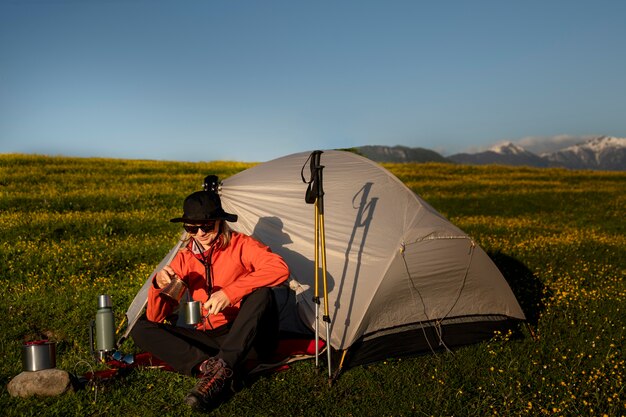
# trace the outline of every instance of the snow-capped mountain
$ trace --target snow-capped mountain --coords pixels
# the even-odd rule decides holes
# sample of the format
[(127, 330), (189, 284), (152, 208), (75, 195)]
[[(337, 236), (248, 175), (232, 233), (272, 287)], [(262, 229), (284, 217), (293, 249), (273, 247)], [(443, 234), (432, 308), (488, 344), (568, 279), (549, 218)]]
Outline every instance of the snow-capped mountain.
[(626, 170), (626, 138), (620, 138), (603, 136), (598, 138), (592, 139), (586, 142), (565, 148), (561, 150), (541, 156), (546, 160), (552, 165), (575, 169), (621, 170)]
[(472, 154), (464, 153), (452, 155), (447, 158), (452, 161), (463, 164), (478, 164), (476, 165), (491, 164), (511, 165), (520, 166), (531, 166), (544, 167), (548, 166), (548, 161), (533, 153), (517, 145), (510, 142), (505, 142), (507, 143), (499, 144), (486, 151)]
[(538, 155), (527, 150), (520, 146), (510, 142), (499, 144), (486, 151), (477, 153), (460, 153), (445, 158), (436, 152), (420, 148), (409, 148), (401, 146), (390, 147), (384, 146), (365, 146), (354, 148), (355, 151), (377, 162), (441, 162), (449, 161), (461, 164), (476, 165), (494, 164), (507, 165), (541, 167), (560, 167), (576, 169), (613, 170), (626, 171), (626, 138), (603, 136), (547, 154)]
[(489, 150), (499, 154), (508, 155), (519, 155), (523, 154), (528, 151), (523, 148), (511, 142), (505, 142), (500, 144), (495, 145), (489, 149)]

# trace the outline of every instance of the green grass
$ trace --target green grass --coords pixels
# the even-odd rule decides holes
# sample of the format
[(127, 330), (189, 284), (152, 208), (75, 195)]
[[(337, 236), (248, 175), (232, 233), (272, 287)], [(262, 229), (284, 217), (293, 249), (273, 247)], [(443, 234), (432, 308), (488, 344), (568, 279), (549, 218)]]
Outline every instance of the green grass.
[[(496, 334), (492, 340), (450, 352), (394, 359), (346, 370), (330, 388), (323, 373), (317, 373), (311, 360), (293, 364), (289, 370), (257, 379), (212, 413), (213, 415), (350, 416), (626, 415), (624, 344), (626, 336), (626, 173), (435, 164), (387, 164), (383, 165), (480, 244), (503, 271), (534, 327), (535, 340), (523, 326), (518, 333)], [(57, 341), (57, 367), (80, 375), (96, 365), (90, 357), (88, 327), (95, 314), (97, 295), (104, 293), (112, 295), (117, 323), (148, 274), (174, 244), (180, 231), (166, 220), (179, 215), (181, 201), (189, 192), (199, 189), (204, 176), (214, 173), (223, 179), (252, 165), (232, 162), (194, 163), (0, 155), (0, 312), (2, 319), (0, 338), (0, 381), (4, 387), (21, 369), (21, 343), (25, 339), (46, 335)], [(130, 416), (195, 415), (180, 402), (195, 380), (177, 374), (149, 369), (134, 371), (125, 377), (53, 398), (11, 398), (5, 388), (0, 394), (0, 414), (9, 416), (48, 415)], [(133, 342), (128, 340), (122, 348), (131, 352)]]

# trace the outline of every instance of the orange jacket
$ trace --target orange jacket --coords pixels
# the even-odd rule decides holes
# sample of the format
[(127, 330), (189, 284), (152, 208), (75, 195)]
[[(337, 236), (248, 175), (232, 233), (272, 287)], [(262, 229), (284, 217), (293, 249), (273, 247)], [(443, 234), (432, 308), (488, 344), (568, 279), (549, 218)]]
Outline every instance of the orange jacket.
[[(253, 238), (233, 231), (230, 243), (225, 249), (215, 249), (212, 254), (212, 293), (221, 289), (230, 300), (231, 305), (219, 313), (209, 317), (209, 322), (199, 323), (196, 327), (200, 329), (207, 329), (216, 328), (233, 321), (239, 311), (241, 300), (257, 288), (276, 286), (286, 281), (289, 275), (288, 267), (280, 256), (271, 252), (270, 248), (257, 241)], [(191, 243), (177, 253), (170, 265), (175, 272), (187, 285), (193, 300), (203, 303), (208, 300), (205, 266), (200, 260), (201, 256), (192, 252)], [(176, 306), (159, 296), (160, 291), (153, 276), (153, 284), (149, 289), (146, 315), (148, 320), (161, 323), (173, 310)], [(202, 308), (202, 316), (206, 315), (206, 311)], [(208, 249), (203, 256), (208, 257)], [(184, 296), (181, 303), (187, 300)]]

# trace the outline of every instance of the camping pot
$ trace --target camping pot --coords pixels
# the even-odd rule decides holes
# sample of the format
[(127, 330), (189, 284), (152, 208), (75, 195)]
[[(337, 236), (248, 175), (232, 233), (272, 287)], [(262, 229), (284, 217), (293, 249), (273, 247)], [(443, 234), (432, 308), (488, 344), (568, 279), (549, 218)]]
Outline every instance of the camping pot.
[(161, 289), (160, 295), (171, 300), (176, 303), (180, 302), (181, 298), (187, 289), (187, 286), (185, 282), (176, 276), (174, 276), (168, 285)]
[(47, 340), (40, 340), (24, 343), (22, 347), (22, 363), (24, 371), (37, 371), (54, 368), (56, 367), (56, 344)]
[(200, 301), (190, 301), (185, 303), (184, 302), (185, 319), (185, 323), (189, 325), (194, 325), (200, 322), (202, 317), (201, 312), (201, 305)]

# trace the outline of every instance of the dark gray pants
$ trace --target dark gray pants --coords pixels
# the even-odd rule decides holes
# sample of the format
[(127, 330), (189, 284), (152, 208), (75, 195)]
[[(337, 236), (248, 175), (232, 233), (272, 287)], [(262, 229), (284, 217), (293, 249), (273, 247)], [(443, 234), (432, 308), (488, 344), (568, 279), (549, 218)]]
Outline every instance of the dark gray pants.
[(136, 345), (143, 350), (151, 353), (174, 368), (179, 373), (191, 375), (197, 370), (197, 365), (210, 357), (222, 358), (234, 372), (240, 371), (245, 359), (255, 357), (263, 358), (272, 354), (278, 344), (279, 318), (273, 291), (269, 288), (259, 288), (242, 300), (240, 312), (232, 323), (213, 330), (205, 331), (149, 321), (144, 317), (139, 320), (130, 333)]

